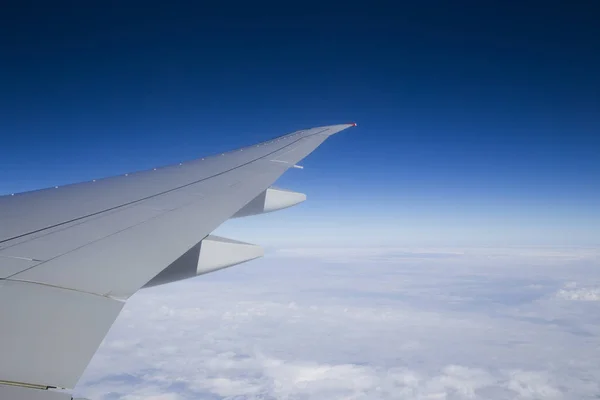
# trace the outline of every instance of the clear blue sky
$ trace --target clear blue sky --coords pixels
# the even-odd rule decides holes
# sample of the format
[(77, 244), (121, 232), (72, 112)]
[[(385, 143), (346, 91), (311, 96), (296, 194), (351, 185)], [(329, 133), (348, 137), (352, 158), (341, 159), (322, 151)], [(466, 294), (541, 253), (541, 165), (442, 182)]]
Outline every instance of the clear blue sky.
[(426, 5), (338, 6), (298, 4), (291, 10), (282, 5), (208, 8), (177, 2), (138, 2), (139, 6), (79, 2), (3, 8), (0, 24), (0, 134), (0, 193), (8, 193), (79, 181), (191, 159), (307, 127), (355, 121), (360, 126), (334, 138), (306, 160), (304, 170), (287, 173), (279, 185), (307, 192), (311, 201), (284, 214), (235, 225), (248, 241), (260, 226), (262, 235), (292, 242), (356, 243), (365, 240), (378, 244), (426, 243), (445, 244), (600, 244), (600, 33), (593, 9), (554, 2), (507, 4), (500, 2), (433, 2)]

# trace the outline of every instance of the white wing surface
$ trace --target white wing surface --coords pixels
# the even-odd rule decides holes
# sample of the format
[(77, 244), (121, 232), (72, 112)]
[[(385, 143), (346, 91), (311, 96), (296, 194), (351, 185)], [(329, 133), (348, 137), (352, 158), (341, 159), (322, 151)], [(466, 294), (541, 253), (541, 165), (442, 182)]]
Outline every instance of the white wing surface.
[[(141, 288), (212, 271), (260, 256), (263, 251), (256, 246), (208, 235), (227, 219), (280, 209), (304, 200), (302, 194), (269, 188), (283, 173), (309, 154), (331, 135), (356, 124), (344, 124), (302, 130), (265, 142), (233, 151), (176, 165), (60, 187), (0, 197), (0, 396), (22, 390), (26, 399), (41, 395), (57, 396), (61, 393), (38, 389), (73, 388), (128, 298)], [(227, 254), (226, 260), (220, 259), (220, 254)]]

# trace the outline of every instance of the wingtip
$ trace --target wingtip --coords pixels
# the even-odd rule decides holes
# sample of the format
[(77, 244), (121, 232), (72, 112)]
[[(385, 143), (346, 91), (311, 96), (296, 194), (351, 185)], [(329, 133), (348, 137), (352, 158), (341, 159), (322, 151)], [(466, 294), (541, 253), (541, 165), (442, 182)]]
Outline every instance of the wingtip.
[(330, 129), (334, 130), (328, 134), (334, 134), (349, 128), (356, 127), (357, 125), (358, 124), (354, 122), (351, 122), (347, 123), (338, 125), (334, 125), (328, 128)]
[(322, 130), (322, 134), (329, 136), (337, 133), (346, 129), (357, 126), (357, 123), (353, 122), (349, 122), (351, 123), (346, 123), (335, 125), (324, 126), (316, 128), (310, 128), (313, 129), (318, 129)]

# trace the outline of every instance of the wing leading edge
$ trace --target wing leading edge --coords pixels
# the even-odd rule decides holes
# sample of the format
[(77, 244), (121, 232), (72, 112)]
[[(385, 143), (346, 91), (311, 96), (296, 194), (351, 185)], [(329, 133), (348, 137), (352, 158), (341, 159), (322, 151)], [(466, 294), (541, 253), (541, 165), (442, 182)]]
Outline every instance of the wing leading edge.
[(3, 383), (40, 387), (73, 388), (128, 298), (181, 256), (189, 251), (221, 224), (262, 194), (288, 169), (294, 166), (330, 136), (356, 124), (341, 124), (303, 130), (230, 152), (171, 166), (62, 187), (0, 197), (0, 301), (4, 305), (0, 310), (0, 355), (0, 395)]

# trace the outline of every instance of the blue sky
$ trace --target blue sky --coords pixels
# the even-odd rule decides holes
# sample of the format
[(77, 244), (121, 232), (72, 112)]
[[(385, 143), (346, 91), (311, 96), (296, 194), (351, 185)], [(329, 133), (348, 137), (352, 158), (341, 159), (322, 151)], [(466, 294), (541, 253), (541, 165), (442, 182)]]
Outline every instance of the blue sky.
[(177, 162), (248, 144), (305, 127), (356, 121), (360, 126), (332, 139), (305, 161), (305, 170), (289, 172), (278, 185), (308, 193), (309, 202), (284, 214), (228, 224), (223, 231), (250, 241), (279, 242), (382, 243), (556, 245), (596, 245), (600, 237), (600, 169), (599, 100), (600, 38), (591, 10), (560, 7), (559, 3), (545, 2), (543, 8), (526, 2), (519, 5), (466, 3), (460, 8), (441, 2), (426, 6), (398, 4), (377, 8), (349, 4), (342, 10), (326, 5), (308, 9), (264, 8), (207, 9), (176, 2), (168, 5), (144, 2), (142, 7), (45, 6), (7, 10), (2, 28), (0, 120), (0, 192), (8, 193), (72, 182)]

